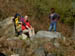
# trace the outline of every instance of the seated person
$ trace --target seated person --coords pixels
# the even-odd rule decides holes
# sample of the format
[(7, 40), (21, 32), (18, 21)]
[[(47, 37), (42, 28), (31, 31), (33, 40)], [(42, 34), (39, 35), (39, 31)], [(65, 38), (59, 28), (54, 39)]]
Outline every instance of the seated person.
[(35, 35), (34, 30), (34, 29), (31, 25), (28, 20), (28, 16), (24, 16), (26, 17), (22, 18), (22, 31), (23, 33), (27, 33), (28, 31), (29, 37), (31, 37)]
[(20, 20), (20, 15), (18, 14), (16, 14), (13, 19), (15, 31), (16, 35), (18, 36), (22, 33), (21, 24), (22, 24)]

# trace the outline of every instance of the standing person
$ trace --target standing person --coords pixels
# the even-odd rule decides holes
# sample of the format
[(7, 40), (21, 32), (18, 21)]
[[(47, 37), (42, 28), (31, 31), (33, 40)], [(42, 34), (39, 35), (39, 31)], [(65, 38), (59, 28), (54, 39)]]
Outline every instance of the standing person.
[(34, 28), (33, 28), (28, 20), (28, 16), (25, 16), (23, 19), (22, 30), (23, 34), (24, 33), (28, 32), (30, 38), (31, 37), (35, 35), (34, 30)]
[(56, 31), (56, 26), (58, 19), (59, 21), (60, 16), (56, 13), (55, 14), (55, 9), (53, 8), (51, 8), (51, 12), (49, 16), (50, 21), (51, 20), (50, 24), (49, 31), (52, 31), (53, 28), (55, 33)]

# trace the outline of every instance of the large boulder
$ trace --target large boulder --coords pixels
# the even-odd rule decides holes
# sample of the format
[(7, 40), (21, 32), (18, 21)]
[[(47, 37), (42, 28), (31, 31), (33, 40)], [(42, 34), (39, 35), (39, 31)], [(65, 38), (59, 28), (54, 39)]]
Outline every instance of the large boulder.
[(0, 21), (0, 36), (5, 36), (12, 37), (15, 33), (14, 26), (12, 21), (13, 17), (7, 17), (9, 18), (4, 19), (6, 20)]
[(37, 48), (34, 54), (36, 56), (45, 56), (45, 53), (43, 48), (41, 47), (39, 48)]
[(9, 26), (8, 25), (12, 24), (12, 19), (15, 17), (7, 17), (9, 18), (4, 19), (6, 20), (0, 21), (0, 26), (1, 28), (5, 28)]
[(33, 37), (38, 38), (51, 38), (49, 39), (58, 38), (62, 38), (62, 37), (61, 33), (57, 32), (53, 32), (45, 31), (41, 31), (37, 32), (37, 34)]

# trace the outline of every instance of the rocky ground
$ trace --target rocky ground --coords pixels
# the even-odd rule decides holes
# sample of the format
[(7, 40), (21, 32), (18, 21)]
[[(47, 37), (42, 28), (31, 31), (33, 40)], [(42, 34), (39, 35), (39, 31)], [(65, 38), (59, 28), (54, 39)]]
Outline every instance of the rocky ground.
[[(75, 52), (75, 43), (74, 39), (69, 37), (69, 38), (64, 37), (61, 33), (57, 32), (56, 33), (54, 32), (42, 31), (38, 31), (35, 36), (29, 39), (23, 40), (18, 37), (15, 36), (15, 34), (13, 24), (11, 19), (13, 17), (9, 17), (11, 18), (8, 18), (5, 20), (0, 22), (0, 52), (3, 53), (8, 56), (14, 55), (17, 56), (75, 56), (74, 54)], [(3, 25), (3, 22), (7, 22), (5, 23)], [(11, 20), (6, 20), (8, 19), (9, 19)]]
[(60, 38), (55, 38), (57, 39), (53, 38), (52, 39), (48, 38), (35, 38), (31, 40), (32, 39), (22, 40), (21, 40), (17, 38), (15, 40), (15, 37), (8, 39), (4, 38), (6, 37), (1, 37), (3, 38), (0, 38), (0, 52), (5, 54), (6, 55), (10, 56), (11, 55), (16, 54), (14, 55), (18, 54), (20, 56), (74, 56), (75, 50), (75, 41), (72, 39), (66, 39), (64, 42), (64, 40)]

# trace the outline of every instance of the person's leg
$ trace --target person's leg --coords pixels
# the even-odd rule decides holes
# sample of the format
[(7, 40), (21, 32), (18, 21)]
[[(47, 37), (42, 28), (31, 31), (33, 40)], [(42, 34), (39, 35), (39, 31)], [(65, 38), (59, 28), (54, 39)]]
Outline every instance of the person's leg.
[(23, 33), (27, 33), (28, 32), (30, 38), (32, 35), (31, 29), (26, 29), (28, 30), (23, 30)]
[(28, 31), (30, 30), (26, 29), (22, 31), (24, 32), (22, 33), (25, 33), (30, 32)]
[(32, 28), (32, 36), (36, 35), (35, 34), (34, 28)]
[(54, 32), (56, 32), (56, 22), (54, 22), (53, 25)]
[[(27, 38), (29, 36), (29, 31), (30, 30), (26, 29), (22, 31), (24, 33), (21, 33), (27, 35)], [(22, 34), (22, 36), (23, 36), (23, 35)], [(28, 33), (28, 34), (27, 34), (27, 33)]]
[(49, 31), (52, 31), (53, 25), (53, 23), (51, 23), (49, 29)]
[(29, 30), (29, 37), (32, 37), (32, 33), (31, 29), (27, 29)]

